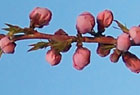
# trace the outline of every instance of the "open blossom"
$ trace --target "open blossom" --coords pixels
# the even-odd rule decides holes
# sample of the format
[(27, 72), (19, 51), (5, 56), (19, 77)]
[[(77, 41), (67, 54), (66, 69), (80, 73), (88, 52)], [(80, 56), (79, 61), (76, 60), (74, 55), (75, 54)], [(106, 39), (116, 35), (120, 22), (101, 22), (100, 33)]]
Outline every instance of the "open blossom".
[(122, 56), (124, 63), (125, 61), (125, 65), (133, 72), (138, 73), (140, 72), (140, 60), (136, 57), (138, 56), (134, 56), (136, 55), (129, 53), (131, 52), (126, 52), (123, 56), (123, 58)]
[(37, 8), (33, 9), (33, 12), (32, 10), (29, 16), (31, 21), (32, 28), (33, 27), (37, 27), (42, 28), (44, 25), (48, 25), (51, 19), (52, 15), (51, 11), (49, 9), (45, 8), (36, 7)]
[(78, 47), (76, 51), (73, 56), (73, 65), (75, 69), (80, 70), (81, 70), (90, 63), (90, 57), (91, 53), (90, 50), (89, 50), (86, 48), (82, 47)]
[(129, 35), (126, 33), (124, 33), (120, 35), (117, 40), (117, 49), (121, 50), (122, 51), (127, 51), (130, 47), (131, 44)]
[(46, 53), (46, 61), (52, 65), (53, 66), (59, 64), (61, 60), (61, 54), (56, 52), (56, 51), (52, 49), (50, 50)]
[(109, 10), (105, 10), (101, 12), (97, 15), (97, 21), (99, 28), (104, 28), (102, 29), (109, 27), (113, 20), (113, 13)]
[(140, 27), (138, 26), (132, 26), (134, 27), (130, 28), (129, 33), (131, 37), (135, 44), (140, 44)]
[(0, 47), (4, 53), (14, 53), (14, 51), (16, 44), (12, 42), (11, 41), (6, 35), (5, 37), (3, 37), (0, 41)]
[(77, 17), (76, 27), (78, 32), (82, 34), (84, 34), (91, 31), (95, 25), (95, 19), (93, 15), (91, 13), (87, 12), (84, 12)]

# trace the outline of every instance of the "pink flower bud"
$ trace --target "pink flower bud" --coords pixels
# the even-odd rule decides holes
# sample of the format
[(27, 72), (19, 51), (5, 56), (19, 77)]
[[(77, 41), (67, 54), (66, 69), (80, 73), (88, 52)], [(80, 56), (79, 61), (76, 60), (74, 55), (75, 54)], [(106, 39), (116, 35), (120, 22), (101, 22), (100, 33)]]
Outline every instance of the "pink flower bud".
[(124, 33), (120, 35), (117, 40), (117, 49), (119, 49), (121, 51), (127, 51), (130, 47), (131, 44), (129, 36), (127, 33)]
[(131, 37), (135, 44), (140, 44), (140, 27), (136, 26), (132, 26), (134, 27), (130, 28), (129, 33)]
[(126, 52), (123, 56), (123, 58), (122, 56), (124, 63), (125, 61), (125, 65), (133, 72), (138, 73), (140, 72), (140, 60), (136, 57), (138, 56), (134, 56), (136, 55), (129, 53), (131, 52)]
[(95, 19), (93, 15), (91, 13), (87, 12), (84, 12), (77, 17), (76, 27), (78, 32), (82, 34), (84, 34), (91, 31), (95, 25)]
[(101, 12), (100, 12), (97, 17), (97, 22), (99, 26), (99, 27), (104, 28), (105, 28), (109, 27), (113, 20), (113, 13), (109, 10), (105, 10)]
[(50, 50), (46, 53), (46, 61), (52, 65), (53, 66), (59, 64), (61, 60), (61, 54), (56, 52), (56, 51), (52, 49)]
[(89, 49), (88, 51), (88, 49), (83, 47), (81, 47), (77, 48), (77, 49), (73, 56), (73, 65), (75, 69), (80, 70), (81, 70), (90, 63), (90, 57), (91, 53)]
[(36, 27), (41, 28), (45, 25), (48, 25), (51, 19), (52, 15), (51, 11), (49, 9), (45, 8), (35, 7), (37, 8), (33, 9), (33, 12), (32, 10), (29, 16), (29, 17), (31, 21), (31, 27)]
[(4, 53), (12, 53), (10, 54), (14, 53), (14, 51), (16, 44), (12, 42), (11, 41), (6, 35), (5, 37), (3, 37), (0, 41), (0, 47)]

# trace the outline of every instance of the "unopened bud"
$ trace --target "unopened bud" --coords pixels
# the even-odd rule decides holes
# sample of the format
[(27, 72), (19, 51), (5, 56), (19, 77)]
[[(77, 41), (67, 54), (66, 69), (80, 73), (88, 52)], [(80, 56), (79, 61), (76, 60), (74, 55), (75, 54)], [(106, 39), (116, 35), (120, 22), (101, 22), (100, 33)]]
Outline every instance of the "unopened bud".
[(109, 10), (105, 10), (101, 12), (100, 12), (97, 17), (98, 29), (100, 31), (104, 30), (104, 28), (106, 28), (110, 26), (113, 20), (113, 13)]
[(93, 15), (90, 13), (88, 12), (84, 12), (77, 17), (76, 27), (78, 32), (82, 34), (84, 34), (92, 31), (92, 30), (95, 25), (95, 19)]
[(121, 51), (126, 51), (130, 48), (131, 44), (129, 35), (126, 33), (124, 33), (120, 35), (117, 40), (117, 49), (119, 49)]
[(132, 72), (139, 73), (140, 71), (140, 61), (137, 56), (129, 52), (126, 52), (123, 56), (122, 58), (125, 64)]
[(110, 49), (106, 49), (105, 46), (107, 45), (103, 44), (100, 44), (99, 42), (98, 46), (97, 51), (96, 51), (99, 56), (103, 57), (107, 56), (110, 52)]
[(48, 25), (51, 19), (52, 15), (51, 11), (49, 9), (45, 8), (35, 7), (37, 8), (33, 9), (33, 12), (32, 10), (29, 16), (31, 21), (30, 27), (31, 26), (32, 27), (36, 27), (41, 28), (46, 25)]
[(52, 49), (50, 50), (46, 53), (46, 61), (53, 66), (59, 64), (61, 60), (61, 54), (56, 52), (56, 51)]
[(138, 26), (132, 26), (134, 27), (130, 28), (129, 33), (131, 37), (135, 44), (140, 44), (140, 27)]
[[(58, 43), (56, 43), (58, 45), (59, 42), (59, 46), (56, 47), (52, 47), (52, 48), (59, 48), (60, 49), (61, 48), (60, 52), (67, 52), (71, 48), (71, 40), (67, 40), (68, 34), (63, 29), (60, 29), (55, 32), (54, 35), (59, 35), (59, 36), (55, 36), (53, 40), (54, 40), (54, 42), (56, 41), (56, 42), (58, 42)], [(56, 46), (55, 44), (54, 46)], [(60, 36), (62, 36), (60, 37)]]
[(10, 54), (14, 53), (14, 48), (15, 50), (16, 45), (13, 41), (12, 43), (11, 40), (6, 36), (4, 37), (0, 40), (0, 47), (4, 53), (10, 53), (8, 54), (12, 53)]
[(90, 63), (90, 57), (91, 53), (90, 50), (89, 50), (86, 48), (82, 47), (78, 47), (73, 56), (73, 65), (75, 69), (80, 70), (81, 70)]
[(119, 59), (121, 55), (121, 51), (120, 51), (117, 49), (116, 48), (110, 56), (110, 61), (114, 63), (118, 62)]

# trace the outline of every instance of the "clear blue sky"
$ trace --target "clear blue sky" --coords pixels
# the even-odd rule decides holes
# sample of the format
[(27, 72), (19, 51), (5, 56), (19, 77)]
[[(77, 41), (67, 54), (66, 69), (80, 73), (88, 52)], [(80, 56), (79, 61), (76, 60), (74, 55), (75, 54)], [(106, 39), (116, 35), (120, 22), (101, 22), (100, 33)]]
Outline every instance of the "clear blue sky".
[[(86, 46), (92, 51), (91, 64), (86, 67), (83, 71), (79, 71), (75, 70), (72, 66), (72, 56), (75, 50), (75, 43), (69, 52), (63, 54), (63, 59), (59, 65), (54, 67), (50, 66), (45, 60), (45, 55), (48, 49), (40, 50), (33, 52), (27, 53), (28, 48), (29, 49), (28, 45), (40, 40), (28, 40), (22, 41), (17, 42), (16, 52), (12, 55), (3, 55), (0, 61), (0, 95), (140, 95), (139, 84), (140, 86), (140, 75), (131, 72), (124, 64), (120, 58), (118, 63), (114, 64), (110, 62), (109, 57), (103, 58), (99, 57), (96, 53), (97, 44), (83, 44)], [(84, 11), (88, 11), (95, 15), (99, 12), (105, 9), (109, 9), (113, 11), (115, 19), (119, 20), (125, 24), (129, 27), (140, 24), (140, 5), (139, 7), (140, 1), (138, 0), (1, 0), (0, 7), (0, 28), (5, 27), (4, 23), (8, 23), (18, 25), (24, 27), (29, 25), (29, 21), (28, 14), (33, 8), (38, 6), (42, 7), (46, 7), (50, 9), (53, 14), (53, 18), (49, 26), (48, 26), (43, 29), (39, 29), (39, 31), (50, 33), (54, 33), (57, 29), (61, 28), (65, 30), (70, 35), (76, 35), (75, 23), (77, 15)], [(114, 22), (111, 27), (107, 29), (106, 34), (109, 35), (113, 35), (116, 37), (122, 32), (112, 28), (117, 25)], [(139, 51), (140, 47), (133, 47), (129, 50), (133, 52), (140, 58), (140, 53)], [(1, 30), (0, 33), (6, 32)]]

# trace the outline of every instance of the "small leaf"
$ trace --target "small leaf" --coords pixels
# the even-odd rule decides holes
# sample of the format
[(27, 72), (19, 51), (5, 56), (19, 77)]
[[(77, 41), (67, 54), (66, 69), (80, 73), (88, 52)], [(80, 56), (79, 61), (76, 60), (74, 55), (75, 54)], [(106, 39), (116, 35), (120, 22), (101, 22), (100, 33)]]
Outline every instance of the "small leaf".
[(8, 26), (10, 27), (13, 27), (13, 25), (6, 23), (4, 24)]
[(37, 42), (39, 43), (28, 45), (30, 46), (34, 46), (32, 48), (27, 51), (29, 52), (35, 50), (36, 50), (48, 47), (48, 45), (49, 47), (48, 42)]
[(102, 57), (106, 57), (110, 52), (111, 49), (115, 47), (114, 45), (106, 44), (101, 44), (99, 43), (96, 51), (98, 55)]
[(68, 51), (71, 47), (72, 39), (68, 39), (70, 40), (58, 41), (52, 41), (54, 40), (50, 41), (51, 47), (52, 48), (56, 50), (58, 52), (64, 52)]
[(2, 30), (9, 31), (10, 31), (10, 28), (2, 28)]
[(129, 29), (118, 21), (117, 20), (113, 20), (118, 24), (118, 28), (119, 26), (120, 28), (124, 33), (128, 33), (129, 31)]
[(16, 26), (9, 24), (6, 23), (6, 26), (7, 24), (8, 28), (1, 28), (4, 30), (9, 31), (8, 34), (10, 36), (12, 36), (17, 33), (24, 33), (23, 29), (17, 26)]

